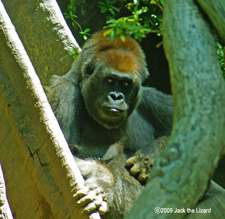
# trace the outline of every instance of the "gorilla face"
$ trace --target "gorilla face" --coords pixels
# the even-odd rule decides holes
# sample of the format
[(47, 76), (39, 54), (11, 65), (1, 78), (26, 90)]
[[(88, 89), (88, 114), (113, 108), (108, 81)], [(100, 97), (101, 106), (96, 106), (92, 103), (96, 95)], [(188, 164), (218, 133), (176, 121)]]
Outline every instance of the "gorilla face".
[(108, 129), (113, 129), (117, 128), (123, 124), (127, 119), (134, 109), (137, 104), (138, 100), (138, 96), (140, 88), (141, 83), (137, 75), (130, 73), (123, 73), (116, 71), (109, 67), (105, 65), (101, 65), (93, 70), (88, 76), (82, 80), (81, 85), (81, 91), (84, 101), (87, 110), (91, 117), (95, 119), (98, 123)]

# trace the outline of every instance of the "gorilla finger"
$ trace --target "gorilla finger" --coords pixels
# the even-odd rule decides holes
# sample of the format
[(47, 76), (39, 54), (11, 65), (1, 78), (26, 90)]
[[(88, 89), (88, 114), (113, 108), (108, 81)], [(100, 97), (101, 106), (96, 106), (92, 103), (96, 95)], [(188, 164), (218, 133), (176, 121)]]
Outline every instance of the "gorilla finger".
[(100, 207), (103, 201), (103, 197), (100, 195), (99, 195), (96, 197), (95, 198), (94, 202), (97, 207)]
[(135, 164), (137, 161), (138, 157), (136, 156), (134, 156), (130, 158), (126, 161), (126, 167), (128, 167), (128, 168)]
[(81, 198), (77, 201), (77, 204), (80, 206), (84, 206), (91, 202), (93, 202), (93, 201), (95, 198), (95, 192), (92, 191), (90, 192), (85, 196)]
[(131, 175), (135, 176), (136, 174), (140, 172), (141, 168), (139, 163), (136, 163), (130, 170)]
[(98, 210), (101, 215), (104, 215), (108, 210), (108, 202), (107, 201), (103, 201), (101, 204), (101, 205)]
[(73, 196), (73, 199), (74, 197), (76, 201), (77, 200), (81, 198), (82, 197), (86, 196), (88, 193), (88, 188), (85, 187), (81, 189), (76, 192)]
[(101, 219), (99, 215), (99, 212), (92, 212), (90, 216), (89, 214), (89, 219), (97, 219), (95, 218), (100, 219)]
[(96, 207), (95, 203), (92, 202), (90, 203), (83, 209), (82, 213), (85, 214), (89, 214), (97, 210), (97, 205)]
[(147, 156), (143, 158), (143, 161), (144, 165), (149, 166), (153, 165), (153, 162), (150, 157)]
[(138, 177), (138, 181), (144, 183), (146, 183), (147, 182), (149, 177), (145, 170), (141, 171), (141, 172)]

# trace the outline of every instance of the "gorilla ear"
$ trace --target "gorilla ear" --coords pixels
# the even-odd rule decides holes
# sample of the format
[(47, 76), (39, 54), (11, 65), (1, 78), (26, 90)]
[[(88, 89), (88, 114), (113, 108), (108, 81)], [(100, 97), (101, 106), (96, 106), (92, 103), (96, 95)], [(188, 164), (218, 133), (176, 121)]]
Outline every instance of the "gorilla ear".
[(142, 83), (147, 79), (149, 75), (150, 75), (148, 70), (147, 67), (144, 67), (141, 74), (141, 79)]

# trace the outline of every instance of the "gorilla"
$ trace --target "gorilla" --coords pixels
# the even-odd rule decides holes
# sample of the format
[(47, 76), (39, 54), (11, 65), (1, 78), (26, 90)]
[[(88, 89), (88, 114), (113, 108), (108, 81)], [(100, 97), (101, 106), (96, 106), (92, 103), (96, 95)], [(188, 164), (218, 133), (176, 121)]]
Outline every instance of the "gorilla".
[(46, 90), (47, 95), (50, 103), (85, 181), (85, 185), (83, 189), (76, 191), (74, 196), (79, 206), (83, 209), (83, 213), (89, 214), (95, 211), (99, 211), (103, 218), (118, 219), (124, 217), (140, 194), (144, 185), (149, 180), (149, 173), (157, 156), (167, 143), (167, 139), (171, 132), (173, 111), (172, 97), (154, 89), (142, 85), (149, 74), (146, 65), (144, 54), (137, 42), (129, 36), (124, 42), (119, 36), (112, 41), (104, 36), (104, 32), (100, 31), (94, 34), (84, 45), (81, 53), (69, 72), (62, 76), (54, 76)]

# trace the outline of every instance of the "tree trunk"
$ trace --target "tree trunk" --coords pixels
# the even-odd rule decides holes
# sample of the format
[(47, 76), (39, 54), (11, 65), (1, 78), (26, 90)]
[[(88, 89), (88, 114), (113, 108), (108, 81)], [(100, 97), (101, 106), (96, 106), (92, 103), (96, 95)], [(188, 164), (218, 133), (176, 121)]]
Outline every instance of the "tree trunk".
[(67, 25), (55, 0), (44, 0), (40, 1), (28, 0), (2, 0), (3, 3), (9, 16), (16, 28), (16, 30), (26, 50), (35, 69), (41, 80), (42, 84), (45, 84), (51, 78), (53, 74), (58, 75), (62, 75), (68, 72), (71, 67), (73, 60), (72, 56), (65, 59), (61, 62), (60, 59), (72, 51), (74, 47), (79, 47)]
[[(220, 67), (218, 63), (216, 52), (216, 46), (208, 24), (205, 21), (194, 0), (171, 0), (166, 2), (164, 13), (164, 47), (169, 64), (174, 102), (175, 111), (172, 135), (168, 146), (158, 159), (151, 174), (152, 179), (130, 213), (126, 218), (154, 218), (158, 213), (162, 212), (160, 218), (179, 218), (183, 218), (187, 212), (187, 208), (194, 208), (206, 189), (209, 178), (217, 165), (220, 156), (224, 151), (225, 141), (224, 137), (225, 129), (225, 86)], [(176, 208), (180, 209), (184, 208), (185, 213), (175, 214), (174, 212)], [(225, 207), (221, 204), (220, 211), (225, 212)], [(164, 213), (166, 208), (173, 213)]]
[(8, 203), (8, 201), (6, 195), (6, 190), (3, 174), (2, 169), (0, 164), (0, 218), (3, 219), (11, 219), (13, 218), (12, 215), (10, 207)]
[(197, 205), (195, 209), (194, 207), (194, 210), (199, 209), (210, 209), (211, 211), (210, 213), (206, 214), (202, 214), (198, 213), (196, 218), (196, 214), (189, 214), (187, 218), (190, 219), (197, 219), (195, 218), (202, 219), (207, 219), (205, 218), (214, 219), (220, 219), (225, 218), (225, 209), (224, 205), (225, 201), (225, 196), (224, 194), (220, 194), (218, 195), (206, 200), (203, 202)]
[(225, 44), (225, 8), (225, 4), (224, 0), (197, 0), (197, 1), (203, 10), (207, 15), (211, 21), (213, 25), (216, 30), (219, 37), (222, 41), (224, 46)]
[[(61, 218), (89, 218), (86, 216), (82, 215), (80, 209), (75, 208), (75, 203), (72, 196), (77, 189), (82, 187), (84, 181), (66, 142), (55, 117), (48, 102), (40, 82), (21, 42), (4, 8), (2, 2), (0, 2), (0, 63), (0, 116), (1, 120), (0, 127), (0, 157), (1, 163), (4, 173), (7, 189), (7, 195), (14, 217), (19, 218)], [(99, 215), (95, 214), (92, 218)]]

